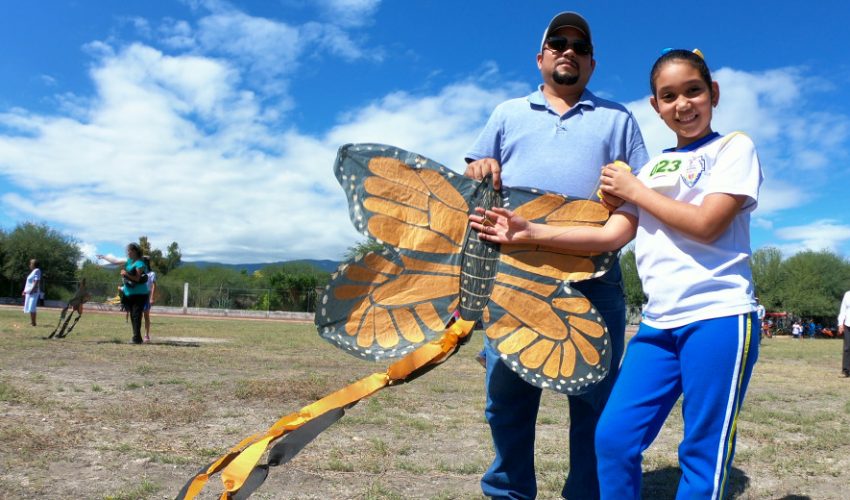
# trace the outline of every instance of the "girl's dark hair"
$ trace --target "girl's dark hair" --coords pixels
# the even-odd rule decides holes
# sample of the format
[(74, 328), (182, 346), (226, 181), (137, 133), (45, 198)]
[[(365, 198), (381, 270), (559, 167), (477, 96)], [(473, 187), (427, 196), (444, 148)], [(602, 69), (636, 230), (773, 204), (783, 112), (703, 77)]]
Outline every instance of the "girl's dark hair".
[(129, 243), (127, 246), (128, 249), (132, 249), (135, 253), (137, 257), (137, 259), (142, 257), (142, 251), (140, 245), (136, 243)]
[(710, 96), (714, 98), (714, 91), (712, 87), (712, 81), (710, 72), (703, 57), (691, 51), (682, 49), (673, 49), (665, 52), (657, 59), (652, 68), (650, 75), (650, 85), (652, 96), (656, 96), (656, 88), (655, 81), (661, 68), (669, 62), (676, 60), (681, 60), (687, 62), (698, 71), (701, 77), (708, 87)]
[(38, 268), (40, 264), (39, 260), (34, 258), (30, 260), (32, 261), (33, 267)]

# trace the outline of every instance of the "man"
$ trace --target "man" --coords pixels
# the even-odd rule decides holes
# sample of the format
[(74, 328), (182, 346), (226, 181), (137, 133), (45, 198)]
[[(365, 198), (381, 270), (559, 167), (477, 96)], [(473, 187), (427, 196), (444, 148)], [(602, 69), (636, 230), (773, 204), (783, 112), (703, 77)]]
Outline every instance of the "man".
[[(526, 97), (507, 101), (497, 107), (466, 158), (468, 163), (465, 175), (477, 179), (492, 173), (494, 188), (502, 185), (535, 187), (583, 198), (594, 198), (602, 166), (619, 159), (638, 169), (649, 160), (634, 116), (621, 105), (597, 97), (585, 88), (595, 67), (590, 29), (586, 20), (577, 13), (565, 12), (554, 17), (547, 26), (536, 58), (543, 82), (539, 89)], [(536, 417), (542, 390), (528, 384), (501, 362), (490, 346), (485, 345), (487, 403), (485, 411), (491, 430), (496, 457), (481, 481), (483, 494), (495, 498), (534, 499), (537, 491), (533, 459)], [(587, 296), (605, 319), (612, 341), (612, 364), (608, 377), (589, 394), (569, 398), (570, 416), (570, 469), (563, 491), (564, 498), (585, 500), (599, 497), (594, 441), (596, 424), (618, 372), (624, 346), (625, 304), (620, 268), (618, 262), (604, 277), (571, 285)], [(619, 200), (605, 198), (609, 205), (620, 204)]]
[(838, 319), (838, 331), (839, 335), (843, 335), (843, 348), (842, 371), (843, 377), (850, 377), (850, 330), (846, 327), (850, 326), (850, 291), (847, 291), (844, 296), (840, 308)]

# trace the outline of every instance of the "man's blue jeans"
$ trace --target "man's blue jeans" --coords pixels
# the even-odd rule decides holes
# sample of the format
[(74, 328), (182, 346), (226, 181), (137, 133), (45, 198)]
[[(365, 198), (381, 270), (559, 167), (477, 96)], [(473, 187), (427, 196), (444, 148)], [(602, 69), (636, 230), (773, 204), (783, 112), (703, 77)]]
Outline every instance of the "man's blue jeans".
[[(501, 361), (495, 350), (485, 340), (486, 372), (485, 386), (487, 397), (485, 415), (490, 426), (496, 456), (481, 480), (482, 491), (487, 496), (498, 499), (533, 499), (538, 495), (534, 467), (534, 450), (536, 421), (542, 390), (525, 382)], [(600, 497), (594, 439), (596, 425), (617, 375), (624, 348), (625, 314), (625, 302), (619, 265), (615, 265), (607, 274), (597, 279), (571, 284), (588, 298), (604, 318), (611, 338), (612, 362), (608, 376), (591, 393), (568, 397), (570, 414), (570, 468), (562, 494), (568, 500), (593, 500)]]

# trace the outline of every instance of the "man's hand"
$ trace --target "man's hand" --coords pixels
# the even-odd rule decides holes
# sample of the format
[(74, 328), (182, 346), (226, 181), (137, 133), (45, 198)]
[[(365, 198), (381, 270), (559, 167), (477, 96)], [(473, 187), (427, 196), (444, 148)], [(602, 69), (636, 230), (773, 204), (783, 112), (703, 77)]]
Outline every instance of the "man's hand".
[(468, 163), (464, 176), (481, 181), (489, 174), (492, 174), (492, 182), (493, 188), (497, 190), (501, 188), (501, 167), (498, 161), (493, 158), (485, 158)]
[(840, 324), (838, 330), (839, 335), (843, 335), (845, 332), (845, 326), (844, 324)]

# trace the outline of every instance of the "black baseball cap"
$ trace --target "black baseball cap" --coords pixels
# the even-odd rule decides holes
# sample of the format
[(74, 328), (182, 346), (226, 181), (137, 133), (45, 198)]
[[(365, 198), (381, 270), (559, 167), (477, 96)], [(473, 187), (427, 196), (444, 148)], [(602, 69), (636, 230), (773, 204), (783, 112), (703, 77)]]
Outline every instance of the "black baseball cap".
[(546, 40), (549, 37), (550, 33), (564, 27), (572, 27), (584, 33), (587, 38), (587, 41), (592, 43), (590, 27), (587, 21), (578, 13), (569, 11), (557, 14), (549, 23), (544, 33), (541, 41), (540, 48), (542, 50)]

